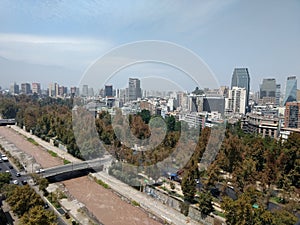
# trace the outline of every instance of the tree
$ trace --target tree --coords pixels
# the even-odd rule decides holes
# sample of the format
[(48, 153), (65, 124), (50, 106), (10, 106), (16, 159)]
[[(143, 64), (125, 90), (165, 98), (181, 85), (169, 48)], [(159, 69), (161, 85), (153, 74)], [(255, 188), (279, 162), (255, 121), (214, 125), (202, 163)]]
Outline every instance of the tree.
[(0, 175), (0, 186), (1, 190), (4, 184), (9, 184), (11, 178), (11, 174), (10, 173), (6, 173), (5, 171), (5, 173), (1, 172)]
[(14, 213), (15, 213), (19, 216), (21, 216), (25, 213), (31, 208), (37, 205), (42, 205), (43, 201), (40, 197), (29, 185), (24, 185), (26, 186), (18, 186), (13, 190), (11, 194), (7, 199), (7, 201)]
[(214, 210), (212, 202), (212, 196), (210, 192), (211, 191), (204, 191), (199, 194), (199, 208), (200, 212), (206, 215), (208, 215)]
[(183, 178), (182, 180), (181, 187), (184, 197), (185, 200), (189, 202), (191, 202), (195, 199), (194, 198), (196, 191), (196, 182), (193, 175), (192, 171), (190, 170)]
[(45, 210), (42, 206), (38, 205), (39, 206), (35, 206), (29, 210), (30, 211), (26, 213), (21, 217), (19, 225), (52, 225), (56, 224), (57, 217), (55, 215), (52, 211)]
[(149, 110), (143, 109), (139, 114), (138, 112), (139, 117), (140, 115), (142, 119), (146, 124), (148, 124), (151, 118), (151, 114)]

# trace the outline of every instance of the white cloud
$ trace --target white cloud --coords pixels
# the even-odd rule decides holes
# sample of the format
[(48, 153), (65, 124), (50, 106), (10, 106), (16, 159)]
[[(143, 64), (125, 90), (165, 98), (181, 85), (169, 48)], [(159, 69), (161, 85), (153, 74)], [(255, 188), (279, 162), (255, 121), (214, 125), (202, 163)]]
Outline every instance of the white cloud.
[(43, 36), (19, 34), (12, 34), (2, 33), (0, 36), (0, 56), (4, 57), (8, 59), (22, 61), (30, 63), (46, 65), (52, 65), (68, 67), (79, 67), (86, 66), (94, 59), (102, 55), (113, 46), (112, 42), (105, 40), (87, 38), (73, 37), (47, 36)]

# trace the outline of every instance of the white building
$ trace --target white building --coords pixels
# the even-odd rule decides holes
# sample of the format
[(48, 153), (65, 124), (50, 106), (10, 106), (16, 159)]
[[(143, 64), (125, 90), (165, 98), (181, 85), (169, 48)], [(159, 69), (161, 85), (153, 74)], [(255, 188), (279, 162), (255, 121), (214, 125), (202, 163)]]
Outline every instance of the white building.
[(246, 114), (247, 92), (245, 88), (236, 87), (232, 87), (228, 94), (228, 98), (226, 98), (225, 105), (226, 111), (229, 112), (243, 114)]

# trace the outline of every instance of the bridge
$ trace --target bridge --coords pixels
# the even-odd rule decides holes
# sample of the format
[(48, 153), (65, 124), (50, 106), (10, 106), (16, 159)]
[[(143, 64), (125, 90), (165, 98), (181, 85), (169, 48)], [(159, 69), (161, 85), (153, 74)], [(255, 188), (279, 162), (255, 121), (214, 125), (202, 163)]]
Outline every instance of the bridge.
[(13, 125), (15, 125), (15, 119), (0, 119), (0, 126)]
[(111, 161), (111, 157), (105, 157), (107, 158), (103, 158), (86, 161), (79, 162), (66, 164), (67, 165), (58, 166), (41, 170), (40, 171), (40, 175), (45, 178), (46, 178), (50, 181), (55, 181), (55, 182), (73, 178), (85, 175), (91, 172), (99, 171), (103, 170), (103, 166)]

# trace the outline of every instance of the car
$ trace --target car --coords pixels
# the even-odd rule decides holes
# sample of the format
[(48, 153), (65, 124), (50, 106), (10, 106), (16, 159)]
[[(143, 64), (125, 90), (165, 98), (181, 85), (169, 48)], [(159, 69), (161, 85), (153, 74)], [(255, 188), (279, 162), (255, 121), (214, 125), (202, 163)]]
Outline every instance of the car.
[(8, 170), (4, 171), (7, 173), (10, 173), (10, 171)]
[(48, 209), (49, 207), (48, 203), (45, 203), (44, 205), (44, 209)]
[(24, 185), (26, 185), (28, 183), (27, 180), (23, 180), (20, 182)]
[(16, 174), (16, 177), (20, 177), (21, 175), (18, 171)]
[(44, 169), (40, 168), (41, 169), (37, 170), (36, 171), (37, 174), (44, 173), (46, 171)]
[(11, 165), (9, 165), (9, 169), (13, 169), (13, 166)]
[(18, 185), (19, 184), (18, 180), (13, 180), (13, 184)]
[(9, 159), (5, 156), (3, 157), (2, 155), (2, 158), (3, 162), (7, 162), (8, 160)]

